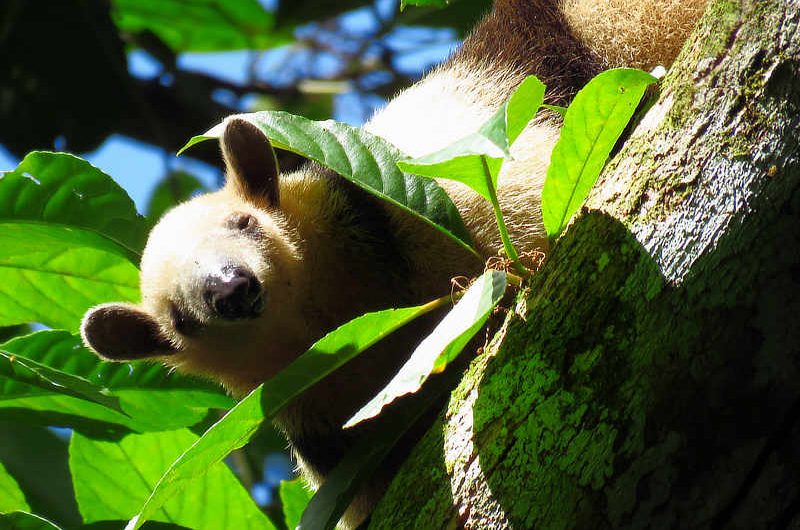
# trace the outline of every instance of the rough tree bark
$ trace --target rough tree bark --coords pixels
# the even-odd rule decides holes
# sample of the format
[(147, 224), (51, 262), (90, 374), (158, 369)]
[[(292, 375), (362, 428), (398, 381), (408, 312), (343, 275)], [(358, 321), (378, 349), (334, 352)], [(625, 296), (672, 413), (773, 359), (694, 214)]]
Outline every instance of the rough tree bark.
[(489, 348), (474, 361), (452, 396), (446, 413), (416, 448), (373, 515), (370, 528), (800, 528), (800, 202), (800, 3), (796, 0), (716, 0), (663, 85), (660, 97), (606, 170), (581, 216), (555, 246), (545, 268), (530, 282)]

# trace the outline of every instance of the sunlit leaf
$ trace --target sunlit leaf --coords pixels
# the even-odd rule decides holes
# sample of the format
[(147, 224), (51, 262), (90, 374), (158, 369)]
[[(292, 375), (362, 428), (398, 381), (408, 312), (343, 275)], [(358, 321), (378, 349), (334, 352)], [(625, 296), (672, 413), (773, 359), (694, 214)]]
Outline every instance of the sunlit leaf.
[(121, 31), (133, 33), (151, 31), (176, 52), (200, 52), (248, 49), (265, 49), (289, 42), (291, 35), (290, 27), (276, 30), (274, 15), (268, 11), (256, 0), (113, 0), (113, 19)]
[(0, 326), (31, 322), (38, 322), (56, 328), (77, 330), (84, 312), (93, 305), (113, 300), (136, 301), (139, 296), (137, 267), (125, 256), (122, 248), (94, 232), (57, 225), (5, 222), (0, 221)]
[(543, 108), (550, 110), (557, 113), (562, 116), (562, 117), (566, 115), (567, 109), (568, 108), (556, 105), (543, 104), (542, 107)]
[(305, 483), (302, 478), (298, 478), (288, 481), (281, 481), (279, 489), (279, 494), (284, 517), (284, 521), (288, 529), (294, 529), (298, 526), (303, 512), (313, 496), (312, 492)]
[[(17, 388), (22, 387), (35, 387), (51, 394), (63, 394), (92, 402), (118, 412), (123, 413), (119, 403), (119, 399), (112, 396), (104, 389), (90, 383), (84, 379), (49, 367), (7, 351), (0, 345), (0, 383), (4, 387), (2, 391), (3, 395), (7, 394), (7, 387)], [(14, 397), (13, 389), (9, 394)]]
[(417, 392), (432, 373), (441, 373), (446, 367), (461, 351), (477, 332), (483, 327), (492, 311), (501, 300), (506, 288), (506, 274), (498, 271), (487, 271), (471, 286), (455, 306), (415, 350), (411, 356), (390, 382), (346, 423), (345, 427), (351, 427), (367, 419), (377, 416), (384, 407), (403, 395)]
[(126, 530), (134, 530), (150, 519), (166, 500), (185, 487), (193, 480), (204, 475), (210, 466), (220, 461), (232, 451), (245, 445), (265, 419), (272, 418), (297, 396), (337, 368), (405, 324), (441, 305), (440, 301), (421, 306), (399, 309), (392, 309), (363, 315), (341, 326), (315, 343), (311, 348), (274, 377), (254, 390), (231, 410), (180, 457), (161, 478), (147, 501), (136, 516), (130, 520)]
[[(178, 456), (198, 438), (186, 429), (138, 435), (132, 434), (117, 442), (90, 439), (78, 433), (73, 434), (70, 444), (70, 464), (78, 505), (85, 522), (127, 519), (144, 503), (161, 475)], [(153, 516), (154, 520), (174, 523), (191, 528), (211, 528), (222, 530), (269, 529), (273, 527), (229, 468), (221, 461), (210, 467), (202, 478), (168, 500)]]
[(14, 477), (10, 475), (0, 461), (0, 513), (6, 513), (16, 511), (26, 511), (30, 509), (26, 501), (25, 496)]
[(442, 178), (459, 181), (467, 185), (488, 201), (492, 201), (489, 185), (486, 176), (488, 172), (492, 180), (492, 184), (496, 189), (498, 176), (504, 160), (510, 156), (510, 147), (531, 120), (542, 104), (545, 87), (535, 76), (529, 76), (520, 85), (505, 104), (476, 132), (436, 152), (414, 159), (398, 162), (399, 169), (432, 178)]
[(34, 514), (23, 511), (16, 511), (10, 513), (0, 514), (0, 529), (7, 530), (62, 530), (58, 526), (44, 518)]
[(81, 159), (64, 153), (34, 152), (25, 157), (16, 170), (0, 174), (0, 326), (31, 322), (40, 322), (52, 327), (76, 330), (83, 312), (92, 305), (113, 300), (135, 300), (138, 296), (138, 272), (136, 267), (147, 231), (147, 224), (137, 213), (129, 197), (111, 178)]
[(542, 194), (542, 209), (545, 228), (549, 237), (554, 237), (560, 233), (586, 198), (603, 168), (616, 142), (627, 126), (647, 87), (657, 81), (653, 76), (642, 71), (633, 69), (616, 69), (604, 72), (593, 79), (578, 93), (566, 113), (559, 139), (553, 150)]
[[(470, 246), (471, 239), (455, 206), (445, 192), (433, 181), (402, 173), (396, 165), (402, 156), (400, 152), (386, 141), (363, 130), (333, 121), (318, 122), (279, 111), (265, 111), (235, 116), (248, 120), (262, 130), (275, 148), (291, 151), (329, 168), (369, 192), (396, 205), (421, 219), (474, 253)], [(201, 141), (221, 137), (225, 126), (223, 122), (202, 135), (191, 138), (183, 150)]]
[[(141, 362), (129, 363), (108, 363), (102, 361), (83, 346), (79, 337), (64, 331), (41, 331), (22, 337), (16, 338), (0, 346), (0, 350), (12, 356), (26, 359), (57, 373), (57, 377), (77, 379), (82, 382), (82, 390), (90, 394), (85, 396), (66, 385), (60, 387), (0, 375), (0, 417), (6, 417), (10, 409), (28, 408), (31, 413), (25, 422), (81, 428), (87, 425), (109, 423), (111, 428), (119, 429), (125, 427), (140, 431), (173, 429), (194, 425), (203, 419), (210, 409), (228, 409), (234, 402), (218, 388), (207, 383), (173, 374), (160, 365)], [(103, 410), (92, 400), (85, 400), (96, 392), (119, 404), (120, 409)], [(170, 410), (170, 414), (163, 414), (164, 409)]]
[(0, 173), (0, 223), (28, 221), (90, 230), (122, 246), (133, 261), (137, 261), (144, 246), (148, 227), (144, 218), (137, 214), (134, 204), (125, 191), (107, 175), (90, 163), (71, 154), (35, 151), (27, 155), (14, 171)]

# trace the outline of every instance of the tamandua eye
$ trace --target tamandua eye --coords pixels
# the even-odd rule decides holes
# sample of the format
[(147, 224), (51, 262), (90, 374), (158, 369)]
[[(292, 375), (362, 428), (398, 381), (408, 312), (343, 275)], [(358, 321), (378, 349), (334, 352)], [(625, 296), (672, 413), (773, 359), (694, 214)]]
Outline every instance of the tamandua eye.
[(252, 215), (244, 213), (236, 213), (228, 218), (227, 224), (228, 228), (243, 231), (247, 230), (252, 231), (258, 226), (258, 220)]

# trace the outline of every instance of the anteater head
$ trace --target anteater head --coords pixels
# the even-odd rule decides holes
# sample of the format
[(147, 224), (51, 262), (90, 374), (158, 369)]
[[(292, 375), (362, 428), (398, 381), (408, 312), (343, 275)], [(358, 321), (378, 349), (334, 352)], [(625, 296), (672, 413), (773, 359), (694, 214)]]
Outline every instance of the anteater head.
[(141, 304), (111, 303), (94, 307), (85, 314), (81, 330), (84, 341), (103, 358), (116, 361), (155, 357), (182, 370), (220, 379), (237, 392), (245, 391), (267, 378), (292, 359), (294, 353), (307, 347), (308, 333), (296, 311), (302, 305), (304, 276), (299, 237), (281, 210), (278, 168), (273, 150), (261, 131), (245, 120), (234, 118), (228, 120), (221, 142), (227, 170), (225, 186), (219, 191), (198, 197), (175, 208), (164, 216), (150, 234), (141, 263)]

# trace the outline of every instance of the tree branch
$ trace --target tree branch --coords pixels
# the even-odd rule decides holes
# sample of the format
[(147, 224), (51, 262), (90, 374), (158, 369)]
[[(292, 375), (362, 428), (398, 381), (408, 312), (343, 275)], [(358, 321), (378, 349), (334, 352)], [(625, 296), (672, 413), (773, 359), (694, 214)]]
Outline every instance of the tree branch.
[(632, 527), (712, 528), (763, 528), (800, 523), (800, 423), (794, 408), (800, 396), (800, 243), (800, 146), (797, 135), (800, 125), (800, 8), (795, 0), (737, 2), (715, 1), (668, 77), (660, 98), (604, 173), (581, 216), (555, 246), (547, 263), (533, 279), (491, 347), (475, 360), (452, 395), (446, 415), (428, 433), (401, 470), (372, 518), (370, 528), (609, 528)]

